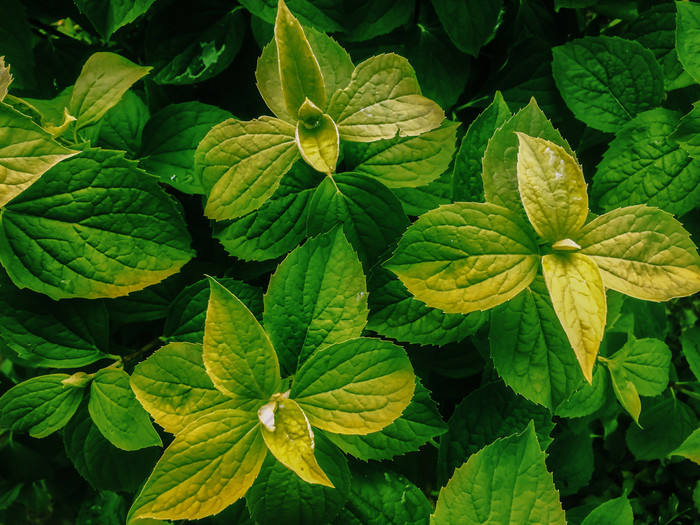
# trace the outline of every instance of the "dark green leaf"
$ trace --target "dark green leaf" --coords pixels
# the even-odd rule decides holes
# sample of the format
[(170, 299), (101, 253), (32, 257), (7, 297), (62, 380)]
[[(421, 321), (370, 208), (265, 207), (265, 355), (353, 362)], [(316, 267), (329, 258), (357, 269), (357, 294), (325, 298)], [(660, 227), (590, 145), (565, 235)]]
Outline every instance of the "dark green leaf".
[(481, 47), (492, 39), (499, 24), (503, 5), (502, 0), (488, 0), (484, 1), (474, 0), (432, 0), (433, 5), (448, 35), (457, 48), (464, 52), (476, 57), (479, 53)]
[(632, 508), (629, 501), (625, 495), (621, 497), (605, 502), (594, 509), (586, 518), (581, 525), (633, 525), (634, 518)]
[(676, 29), (676, 42), (679, 59), (688, 73), (698, 82), (700, 81), (700, 6), (691, 2), (675, 2), (677, 10)]
[(75, 4), (81, 12), (87, 16), (90, 21), (103, 38), (107, 39), (119, 28), (128, 24), (135, 20), (140, 16), (146, 13), (155, 0), (74, 0)]
[(650, 460), (663, 458), (679, 447), (697, 426), (697, 417), (690, 407), (678, 399), (672, 398), (652, 398), (644, 400), (639, 423), (642, 426), (632, 425), (627, 430), (626, 439), (629, 449), (637, 460)]
[(20, 0), (5, 0), (2, 7), (3, 14), (0, 18), (0, 56), (4, 56), (6, 63), (10, 65), (13, 78), (12, 89), (31, 89), (35, 82), (35, 66), (34, 55), (32, 51), (34, 40), (31, 27), (27, 19), (25, 8)]
[(127, 91), (120, 102), (110, 109), (105, 115), (100, 125), (98, 144), (106, 149), (126, 150), (133, 157), (141, 146), (142, 133), (146, 122), (149, 118), (149, 111), (147, 106), (140, 97), (131, 91)]

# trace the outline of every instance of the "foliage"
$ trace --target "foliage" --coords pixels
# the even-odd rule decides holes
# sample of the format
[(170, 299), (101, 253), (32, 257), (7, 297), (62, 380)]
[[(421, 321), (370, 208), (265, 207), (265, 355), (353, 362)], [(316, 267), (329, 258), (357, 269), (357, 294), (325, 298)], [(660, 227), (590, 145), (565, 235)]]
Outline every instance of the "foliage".
[(658, 524), (694, 522), (700, 514), (700, 327), (700, 258), (696, 249), (700, 203), (700, 4), (684, 1), (552, 0), (422, 1), (203, 0), (196, 5), (180, 0), (62, 0), (50, 4), (6, 0), (0, 24), (0, 523), (102, 523), (309, 524)]

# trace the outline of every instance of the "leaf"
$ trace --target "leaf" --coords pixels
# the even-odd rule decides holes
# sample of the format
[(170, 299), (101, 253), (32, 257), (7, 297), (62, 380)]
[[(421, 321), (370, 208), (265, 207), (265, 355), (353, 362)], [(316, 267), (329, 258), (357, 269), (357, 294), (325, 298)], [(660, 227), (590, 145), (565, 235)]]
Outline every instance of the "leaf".
[(167, 316), (170, 305), (175, 298), (190, 280), (184, 273), (179, 272), (156, 284), (139, 291), (131, 293), (129, 295), (111, 299), (106, 302), (111, 320), (126, 323), (130, 323), (142, 321), (150, 321), (163, 319)]
[(454, 475), (445, 487), (441, 489), (434, 513), (431, 517), (431, 524), (436, 525), (459, 523), (483, 523), (504, 524), (517, 523), (565, 525), (566, 521), (551, 474), (546, 469), (544, 452), (540, 449), (532, 422), (523, 433), (498, 440), (471, 456), (463, 466), (456, 470)]
[(682, 351), (694, 376), (700, 382), (700, 327), (691, 327), (682, 333), (680, 338), (682, 346)]
[(149, 108), (138, 95), (131, 91), (127, 91), (119, 102), (109, 110), (105, 114), (99, 128), (98, 145), (106, 149), (118, 149), (127, 151), (131, 155), (135, 155), (141, 146), (142, 134), (145, 125), (149, 118)]
[(618, 351), (609, 358), (608, 367), (612, 373), (614, 367), (625, 371), (627, 379), (633, 383), (640, 396), (656, 396), (662, 394), (668, 385), (669, 379), (669, 370), (672, 355), (667, 345), (661, 340), (650, 338), (643, 339), (631, 339)]
[(540, 404), (553, 411), (568, 399), (583, 379), (574, 353), (554, 310), (543, 280), (539, 277), (516, 297), (492, 310), (489, 338), (491, 355), (498, 374), (509, 387), (532, 402)]
[(562, 254), (553, 253), (542, 257), (543, 275), (552, 300), (553, 307), (565, 331), (587, 381), (592, 383), (592, 374), (600, 343), (603, 338), (606, 318), (606, 297), (601, 274), (594, 261), (585, 255), (576, 253)]
[(106, 368), (99, 371), (95, 374), (91, 383), (90, 392), (89, 410), (91, 418), (102, 434), (113, 444), (122, 450), (136, 450), (152, 446), (162, 446), (162, 441), (153, 427), (148, 415), (137, 400), (130, 386), (128, 374), (122, 370), (110, 369)]
[(567, 153), (574, 155), (567, 143), (538, 107), (536, 102), (533, 98), (528, 105), (513, 116), (495, 132), (488, 142), (483, 159), (483, 183), (486, 201), (506, 207), (519, 213), (522, 207), (518, 184), (517, 172), (518, 138), (515, 132), (521, 132), (530, 136), (548, 140), (564, 148)]
[(641, 401), (634, 382), (629, 379), (629, 374), (623, 369), (625, 368), (609, 367), (610, 375), (614, 392), (621, 405), (632, 417), (639, 426), (639, 418), (641, 411)]
[(416, 378), (414, 397), (398, 419), (378, 432), (361, 435), (326, 434), (328, 438), (345, 452), (365, 461), (390, 459), (396, 456), (415, 451), (431, 439), (446, 432), (447, 428), (438, 411), (437, 405), (430, 397), (430, 391)]
[(346, 31), (346, 38), (353, 42), (369, 40), (381, 35), (385, 35), (402, 26), (408, 25), (412, 22), (415, 8), (411, 2), (406, 0), (352, 0), (343, 3), (344, 11), (342, 21)]
[(159, 425), (172, 434), (178, 434), (200, 417), (216, 410), (240, 407), (240, 401), (234, 400), (223, 394), (214, 386), (204, 367), (201, 345), (188, 343), (171, 343), (158, 350), (147, 359), (137, 365), (130, 379), (131, 387), (137, 399)]
[(534, 404), (515, 394), (500, 382), (492, 383), (485, 385), (469, 394), (458, 404), (448, 422), (449, 431), (441, 437), (438, 452), (437, 475), (439, 484), (443, 486), (452, 477), (453, 471), (481, 449), (498, 438), (502, 438), (525, 429), (530, 421), (534, 421), (537, 435), (542, 449), (546, 449), (552, 441), (550, 434), (554, 427), (551, 414), (543, 407)]
[(481, 176), (484, 171), (482, 163), (489, 140), (500, 127), (511, 117), (511, 113), (501, 93), (497, 91), (492, 102), (472, 121), (463, 138), (456, 156), (453, 170), (454, 188), (454, 201), (469, 201), (484, 202), (484, 183)]
[(700, 35), (700, 7), (691, 3), (679, 2), (675, 2), (677, 11), (676, 26), (676, 47), (679, 59), (686, 71), (694, 78), (696, 82), (700, 82), (700, 60), (697, 55), (700, 53), (700, 44), (698, 44), (698, 38)]
[(581, 525), (633, 525), (633, 511), (629, 501), (625, 495), (618, 498), (610, 500), (596, 507), (586, 518)]
[[(273, 397), (269, 403), (261, 408), (258, 413), (262, 423), (260, 427), (265, 443), (277, 460), (294, 472), (307, 483), (324, 485), (333, 488), (333, 484), (318, 464), (314, 455), (315, 444), (313, 431), (304, 412), (294, 400), (287, 398), (288, 394), (281, 394), (279, 398)], [(260, 414), (267, 408), (272, 412), (272, 421), (266, 421)]]
[(96, 0), (75, 0), (75, 3), (81, 13), (87, 16), (90, 21), (104, 39), (108, 40), (113, 33), (120, 28), (134, 21), (142, 15), (146, 13), (155, 0), (131, 0), (121, 1), (109, 0), (105, 2)]
[(700, 105), (695, 104), (691, 111), (681, 118), (673, 133), (669, 136), (669, 140), (673, 142), (677, 142), (688, 154), (695, 159), (700, 158)]
[(669, 454), (672, 456), (682, 456), (700, 465), (700, 429), (696, 429), (687, 437), (679, 447)]
[(446, 0), (431, 0), (445, 30), (456, 47), (461, 51), (476, 57), (483, 46), (492, 39), (499, 25), (503, 7), (503, 0), (489, 0), (485, 2), (476, 0), (468, 0), (457, 2)]
[(43, 293), (55, 299), (73, 297), (93, 298), (122, 296), (156, 283), (177, 272), (193, 256), (189, 246), (190, 239), (181, 216), (170, 197), (120, 152), (95, 149), (89, 149), (74, 158), (61, 162), (3, 210), (0, 222), (0, 260), (15, 284)]
[(434, 209), (443, 204), (448, 204), (452, 202), (452, 177), (449, 170), (440, 175), (438, 179), (426, 185), (415, 188), (406, 187), (402, 188), (393, 188), (392, 191), (400, 200), (406, 214), (410, 216), (418, 216), (429, 211)]
[(678, 448), (697, 426), (697, 417), (690, 407), (678, 399), (664, 398), (651, 398), (645, 401), (639, 421), (641, 426), (631, 425), (626, 432), (626, 440), (629, 451), (633, 454), (635, 459), (645, 461), (664, 458)]
[[(342, 20), (342, 16), (339, 9), (334, 5), (329, 9), (324, 3), (322, 8), (307, 0), (289, 0), (289, 3), (301, 22), (307, 25), (315, 27), (320, 31), (334, 32), (342, 30), (342, 26), (336, 19)], [(261, 18), (270, 24), (274, 24), (278, 4), (278, 0), (244, 0), (240, 3), (245, 6), (251, 13)]]
[(4, 206), (15, 197), (29, 187), (47, 171), (61, 161), (79, 153), (66, 148), (53, 140), (50, 134), (35, 124), (31, 119), (7, 105), (0, 102), (0, 207)]
[(344, 149), (346, 164), (353, 166), (352, 171), (375, 177), (388, 188), (407, 187), (417, 187), (428, 184), (438, 178), (448, 168), (455, 150), (455, 141), (459, 123), (444, 121), (440, 127), (414, 137), (396, 138), (369, 143), (348, 143)]
[(604, 211), (610, 211), (623, 206), (642, 204), (659, 207), (670, 213), (681, 215), (691, 210), (700, 198), (700, 160), (691, 158), (681, 146), (669, 138), (679, 122), (677, 113), (661, 108), (641, 114), (621, 128), (605, 153), (594, 176), (592, 197)]
[[(547, 449), (547, 458), (546, 463), (548, 468), (553, 474), (555, 485), (562, 497), (576, 494), (582, 489), (590, 484), (595, 468), (595, 457), (590, 429), (586, 426), (577, 424), (575, 420), (569, 424), (559, 421), (560, 427), (555, 439)], [(569, 523), (573, 522), (572, 517), (567, 514)]]
[(583, 172), (576, 160), (561, 147), (547, 140), (531, 137), (522, 133), (517, 133), (519, 140), (517, 171), (519, 191), (524, 208), (531, 223), (539, 236), (553, 243), (567, 239), (579, 230), (584, 223), (588, 214), (588, 199)]
[(664, 301), (671, 298), (693, 294), (700, 290), (700, 261), (697, 250), (688, 233), (677, 220), (665, 211), (643, 205), (637, 205), (614, 210), (596, 218), (581, 229), (573, 238), (581, 247), (581, 252), (594, 261), (600, 270), (605, 286), (636, 298), (654, 301)]
[(63, 383), (70, 376), (66, 374), (50, 374), (32, 378), (14, 386), (4, 393), (0, 399), (0, 427), (19, 432), (27, 431), (31, 437), (43, 438), (62, 428), (66, 425), (77, 409), (83, 396), (83, 390)]
[(93, 54), (86, 62), (75, 84), (68, 107), (70, 114), (77, 118), (76, 130), (95, 123), (101, 119), (109, 109), (117, 104), (128, 89), (136, 82), (147, 74), (151, 68), (139, 66), (117, 54), (106, 52), (99, 52)]
[(606, 367), (595, 367), (593, 374), (593, 380), (592, 384), (586, 381), (582, 381), (577, 390), (565, 401), (556, 409), (556, 415), (569, 418), (575, 418), (584, 417), (593, 414), (602, 407), (608, 398), (608, 373)]
[(380, 430), (396, 420), (408, 405), (413, 395), (415, 378), (411, 364), (404, 350), (387, 341), (365, 338), (358, 338), (330, 345), (315, 352), (296, 373), (290, 395), (304, 411), (313, 426), (333, 433), (352, 434), (366, 434)]
[(35, 37), (28, 19), (24, 3), (19, 0), (6, 0), (3, 5), (3, 15), (0, 21), (0, 47), (7, 62), (12, 65), (14, 81), (13, 89), (25, 89), (30, 90), (34, 88), (36, 84), (35, 72), (36, 68), (33, 49), (35, 42)]
[(4, 98), (8, 92), (9, 87), (13, 80), (13, 76), (10, 72), (10, 66), (5, 64), (4, 57), (0, 57), (0, 103)]
[(270, 396), (278, 391), (280, 376), (280, 370), (277, 356), (270, 340), (260, 324), (244, 304), (234, 295), (211, 277), (210, 286), (211, 291), (205, 325), (203, 353), (205, 366), (208, 374), (217, 388), (226, 395), (245, 401), (252, 399), (268, 400)]
[(212, 127), (231, 117), (230, 112), (201, 102), (191, 101), (167, 106), (154, 114), (144, 127), (140, 165), (151, 173), (158, 175), (162, 181), (186, 193), (204, 194), (204, 190), (194, 176), (194, 157), (196, 148)]
[(384, 266), (396, 274), (415, 297), (431, 307), (440, 308), (449, 313), (467, 313), (491, 308), (514, 297), (534, 279), (539, 263), (538, 248), (527, 225), (513, 212), (505, 208), (490, 203), (457, 203), (452, 205), (445, 205), (424, 215), (407, 230), (392, 257)]
[(212, 128), (200, 143), (195, 154), (195, 177), (209, 195), (204, 213), (209, 217), (216, 220), (237, 218), (260, 207), (276, 191), (282, 177), (291, 167), (300, 154), (294, 140), (294, 128), (285, 122), (268, 117), (262, 117), (253, 121), (245, 122), (229, 119)]
[(361, 263), (339, 227), (330, 232), (310, 240), (290, 253), (280, 265), (270, 279), (267, 293), (264, 298), (264, 310), (263, 319), (272, 344), (278, 353), (282, 368), (286, 373), (293, 374), (316, 350), (360, 336), (368, 315), (366, 285)]
[(453, 342), (461, 341), (478, 330), (488, 318), (482, 312), (474, 312), (467, 315), (446, 313), (439, 309), (433, 308), (414, 298), (398, 278), (387, 270), (376, 268), (370, 278), (368, 285), (370, 314), (366, 328), (403, 343), (440, 346)]
[(594, 36), (575, 40), (553, 49), (553, 75), (558, 88), (567, 105), (577, 118), (593, 128), (607, 132), (616, 132), (621, 125), (643, 112), (659, 105), (664, 94), (663, 83), (663, 73), (653, 54), (639, 43), (616, 37), (604, 36)]
[(197, 519), (217, 513), (244, 495), (260, 471), (267, 449), (260, 433), (257, 419), (251, 419), (250, 413), (229, 409), (214, 412), (203, 416), (180, 433), (166, 450), (131, 507), (127, 521), (140, 518), (175, 519)]
[(318, 186), (309, 205), (307, 231), (308, 235), (316, 235), (328, 231), (339, 224), (343, 224), (343, 230), (366, 269), (374, 266), (386, 252), (392, 248), (410, 223), (397, 197), (381, 183), (376, 180), (361, 174), (351, 173), (341, 173), (327, 178)]
[(331, 174), (335, 172), (337, 162), (339, 153), (339, 139), (338, 130), (332, 119), (327, 115), (322, 115), (309, 126), (303, 121), (298, 122), (296, 128), (295, 142), (299, 148), (302, 158), (312, 167), (318, 171), (327, 174)]
[(341, 139), (349, 141), (370, 142), (381, 139), (418, 135), (438, 127), (444, 119), (444, 112), (436, 103), (422, 96), (413, 69), (405, 58), (390, 53), (375, 56), (364, 61), (355, 68), (350, 84), (345, 88), (336, 92), (331, 99), (327, 112), (337, 124)]

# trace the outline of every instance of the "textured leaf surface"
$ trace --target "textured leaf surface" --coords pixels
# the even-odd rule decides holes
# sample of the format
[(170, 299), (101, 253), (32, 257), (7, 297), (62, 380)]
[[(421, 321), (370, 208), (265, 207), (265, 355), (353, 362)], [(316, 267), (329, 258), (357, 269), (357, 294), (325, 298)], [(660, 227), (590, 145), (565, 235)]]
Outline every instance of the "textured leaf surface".
[(60, 163), (3, 210), (0, 222), (0, 259), (14, 282), (19, 286), (44, 293), (53, 298), (80, 297), (88, 298), (121, 296), (156, 283), (175, 273), (190, 259), (189, 238), (183, 219), (170, 197), (161, 190), (155, 182), (118, 152), (90, 148), (79, 156)]
[(681, 337), (682, 351), (689, 365), (690, 369), (698, 380), (700, 381), (700, 327), (692, 327), (682, 333)]
[(676, 27), (676, 45), (679, 59), (688, 73), (699, 83), (700, 81), (700, 8), (697, 4), (685, 2), (675, 2), (677, 10)]
[(410, 227), (402, 238), (393, 256), (384, 266), (397, 274), (409, 291), (418, 299), (435, 308), (440, 308), (449, 313), (467, 313), (491, 308), (515, 296), (534, 279), (539, 262), (538, 249), (528, 226), (513, 211), (490, 203), (457, 203), (443, 206), (424, 215)]
[(90, 398), (88, 408), (93, 421), (103, 435), (113, 444), (119, 448), (126, 450), (137, 450), (143, 448), (162, 445), (162, 441), (153, 426), (147, 413), (139, 403), (130, 386), (128, 374), (122, 370), (110, 369), (101, 369), (96, 373), (90, 385)]
[(479, 54), (480, 49), (493, 37), (497, 28), (503, 5), (502, 0), (490, 0), (486, 1), (470, 0), (456, 2), (448, 0), (432, 0), (433, 5), (447, 34), (458, 49), (475, 57)]
[(602, 366), (594, 368), (592, 384), (585, 381), (582, 382), (573, 394), (556, 409), (556, 415), (569, 418), (574, 418), (583, 417), (592, 414), (602, 407), (609, 397), (608, 391), (609, 375), (605, 367)]
[(366, 434), (380, 430), (396, 420), (407, 406), (413, 396), (415, 378), (411, 364), (404, 350), (389, 342), (376, 339), (360, 338), (337, 343), (318, 350), (304, 364), (295, 376), (290, 396), (298, 402), (313, 426), (333, 433), (352, 434)]
[(593, 128), (609, 132), (616, 132), (622, 123), (630, 120), (640, 113), (655, 107), (660, 103), (663, 96), (663, 73), (652, 52), (638, 43), (616, 37), (598, 36), (579, 39), (553, 49), (553, 76), (562, 96), (577, 118)]
[(677, 220), (665, 211), (643, 205), (638, 205), (614, 210), (598, 217), (583, 227), (573, 238), (581, 247), (581, 253), (590, 257), (599, 267), (605, 286), (631, 296), (644, 300), (661, 301), (694, 293), (700, 290), (700, 259), (688, 233)]
[(566, 525), (566, 519), (551, 475), (546, 469), (544, 452), (540, 449), (535, 432), (534, 425), (530, 424), (524, 432), (495, 442), (470, 457), (466, 464), (456, 470), (454, 476), (440, 492), (434, 513), (431, 517), (431, 525), (466, 525), (487, 523), (502, 524), (521, 523), (551, 525)]
[(609, 368), (614, 367), (622, 368), (626, 373), (627, 378), (634, 384), (639, 395), (646, 396), (658, 396), (666, 389), (669, 379), (669, 370), (672, 355), (667, 345), (659, 339), (645, 338), (646, 339), (631, 340), (610, 358)]
[(641, 400), (634, 383), (625, 369), (621, 367), (613, 367), (609, 368), (612, 385), (615, 395), (624, 409), (629, 413), (637, 424), (639, 424), (639, 418), (641, 411)]
[(639, 422), (641, 426), (631, 425), (626, 432), (626, 441), (629, 449), (637, 460), (651, 460), (664, 458), (678, 448), (683, 442), (697, 427), (697, 417), (690, 407), (678, 399), (657, 397), (644, 400), (642, 411)]
[(151, 415), (157, 423), (170, 433), (177, 434), (201, 416), (213, 411), (226, 408), (244, 408), (238, 400), (231, 399), (216, 389), (204, 366), (201, 345), (188, 343), (171, 343), (157, 351), (146, 360), (138, 364), (131, 376), (130, 383), (136, 397), (141, 404)]
[(271, 278), (267, 293), (264, 299), (265, 309), (263, 319), (271, 341), (278, 353), (282, 367), (288, 373), (294, 373), (314, 351), (332, 344), (359, 337), (366, 322), (368, 313), (366, 284), (360, 261), (339, 227), (330, 232), (312, 239), (293, 251), (279, 266)]
[(633, 525), (634, 518), (632, 508), (629, 501), (625, 495), (624, 496), (608, 501), (596, 507), (586, 518), (581, 525)]
[(127, 91), (122, 98), (116, 105), (106, 112), (99, 126), (99, 137), (97, 142), (100, 147), (108, 149), (126, 150), (131, 156), (136, 156), (141, 145), (143, 129), (149, 119), (149, 109), (145, 102), (132, 91)]
[(0, 57), (0, 103), (7, 94), (9, 87), (13, 80), (13, 76), (10, 72), (10, 67), (5, 64), (4, 57)]
[(327, 115), (321, 115), (316, 123), (309, 127), (304, 122), (297, 122), (295, 140), (297, 145), (304, 160), (311, 166), (318, 171), (327, 174), (335, 173), (339, 152), (339, 138), (337, 126), (331, 118)]
[(692, 110), (682, 117), (675, 130), (670, 136), (671, 140), (677, 142), (681, 147), (687, 151), (689, 155), (695, 159), (700, 158), (700, 105), (695, 104)]
[(140, 16), (146, 13), (155, 0), (109, 0), (105, 1), (91, 0), (76, 0), (75, 3), (79, 10), (87, 17), (103, 38), (107, 39), (118, 29), (130, 23), (135, 20)]
[(700, 465), (700, 429), (697, 429), (685, 439), (681, 445), (669, 455), (682, 456)]

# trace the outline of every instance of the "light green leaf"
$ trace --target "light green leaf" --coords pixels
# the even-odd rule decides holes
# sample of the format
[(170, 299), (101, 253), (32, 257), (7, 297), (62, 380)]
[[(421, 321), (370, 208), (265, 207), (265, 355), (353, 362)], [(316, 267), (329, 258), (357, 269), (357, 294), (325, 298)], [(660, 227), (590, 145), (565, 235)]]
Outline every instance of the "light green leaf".
[(55, 299), (71, 297), (95, 298), (121, 296), (159, 282), (178, 271), (191, 258), (190, 241), (183, 219), (171, 198), (133, 162), (125, 159), (122, 152), (94, 149), (88, 149), (76, 157), (59, 163), (3, 210), (0, 219), (0, 260), (15, 284), (46, 294)]
[(461, 51), (477, 57), (482, 46), (492, 39), (499, 25), (503, 8), (503, 0), (468, 0), (456, 2), (449, 0), (432, 0), (432, 3), (445, 30), (456, 47)]
[(431, 525), (514, 524), (566, 525), (566, 519), (551, 475), (546, 469), (544, 452), (540, 449), (532, 422), (525, 431), (520, 434), (498, 440), (470, 457), (466, 463), (458, 469), (445, 487), (441, 489), (434, 513), (431, 517)]
[(517, 168), (518, 184), (521, 199), (528, 218), (540, 237), (553, 243), (567, 239), (583, 226), (588, 214), (588, 202), (587, 189), (582, 170), (575, 158), (568, 154), (565, 149), (547, 140), (528, 136), (522, 133), (517, 133), (519, 140), (519, 147)]
[(83, 396), (83, 390), (63, 383), (70, 376), (66, 374), (50, 374), (32, 378), (14, 386), (4, 393), (0, 399), (0, 427), (21, 432), (28, 431), (30, 436), (37, 438), (45, 437), (65, 426), (77, 409)]
[(5, 65), (4, 56), (0, 58), (0, 103), (4, 98), (8, 92), (9, 85), (11, 84), (14, 76), (10, 73), (10, 69), (9, 65)]
[(326, 89), (323, 77), (318, 62), (299, 22), (288, 9), (283, 0), (279, 0), (277, 16), (274, 29), (282, 91), (288, 112), (293, 117), (297, 115), (305, 100), (308, 99), (317, 106), (321, 108), (326, 108)]
[(294, 141), (294, 127), (280, 120), (268, 117), (262, 117), (253, 121), (245, 122), (229, 119), (212, 128), (199, 145), (195, 154), (195, 178), (209, 194), (205, 211), (208, 217), (218, 220), (240, 217), (260, 207), (276, 191), (282, 177), (290, 168), (299, 155), (298, 148)]
[(117, 149), (127, 151), (130, 155), (135, 156), (141, 147), (143, 129), (149, 119), (149, 109), (144, 101), (132, 91), (127, 91), (117, 104), (107, 111), (99, 127), (98, 145), (105, 149)]
[(61, 161), (79, 153), (66, 148), (54, 141), (50, 134), (35, 124), (31, 119), (7, 105), (0, 102), (0, 207), (5, 205), (30, 186), (49, 169)]
[(593, 128), (608, 132), (616, 132), (620, 126), (642, 112), (658, 106), (664, 94), (663, 73), (652, 52), (637, 42), (609, 36), (595, 36), (575, 40), (553, 49), (553, 73), (555, 81), (563, 98), (576, 117)]
[(679, 124), (679, 115), (675, 112), (660, 108), (641, 114), (621, 128), (605, 153), (593, 179), (592, 197), (604, 211), (609, 211), (624, 206), (639, 204), (659, 207), (670, 213), (681, 215), (693, 209), (700, 198), (700, 159), (694, 159), (676, 142), (669, 137)]
[(681, 337), (682, 351), (686, 359), (691, 370), (698, 381), (700, 381), (700, 327), (692, 327), (682, 332)]
[(608, 398), (608, 373), (605, 367), (599, 366), (594, 369), (592, 385), (586, 381), (582, 381), (577, 390), (565, 401), (557, 408), (555, 414), (562, 417), (571, 418), (575, 418), (584, 417), (594, 413), (602, 407)]
[[(186, 428), (191, 423), (203, 415), (220, 409), (241, 407), (239, 400), (231, 399), (216, 389), (204, 366), (201, 345), (188, 343), (171, 343), (157, 351), (146, 360), (138, 364), (131, 376), (130, 383), (136, 397), (141, 404), (151, 415), (157, 423), (170, 433), (177, 434)], [(251, 405), (251, 409), (258, 408)]]
[(306, 361), (313, 352), (332, 344), (359, 337), (366, 322), (368, 313), (366, 284), (360, 261), (339, 227), (330, 232), (310, 240), (290, 253), (280, 265), (272, 276), (264, 300), (264, 324), (281, 362), (282, 369), (291, 375)]
[(87, 17), (103, 38), (106, 40), (118, 29), (132, 22), (145, 13), (146, 13), (155, 0), (75, 0), (75, 4), (81, 13), (87, 16)]
[[(343, 12), (338, 5), (331, 8), (324, 4), (318, 5), (311, 1), (307, 0), (289, 0), (289, 3), (301, 22), (305, 25), (316, 27), (320, 31), (334, 32), (343, 30), (343, 25), (338, 20), (343, 21)], [(240, 3), (246, 7), (250, 12), (264, 21), (270, 24), (274, 24), (278, 5), (278, 0), (242, 0)]]
[(315, 352), (296, 373), (290, 396), (301, 406), (313, 426), (333, 433), (352, 434), (366, 434), (380, 430), (396, 420), (408, 405), (413, 395), (415, 378), (411, 364), (404, 350), (389, 342), (376, 339), (358, 338), (330, 345)]
[(180, 433), (166, 450), (131, 507), (127, 521), (140, 518), (174, 519), (197, 519), (218, 513), (244, 495), (259, 472), (267, 451), (259, 429), (257, 418), (249, 413), (230, 409), (213, 412), (203, 416)]
[(151, 422), (147, 413), (139, 403), (130, 386), (128, 374), (122, 370), (105, 368), (99, 371), (94, 375), (90, 389), (89, 410), (91, 418), (100, 431), (112, 444), (124, 450), (136, 450), (152, 446), (161, 446), (162, 442)]
[(99, 52), (93, 54), (86, 62), (75, 84), (68, 108), (71, 115), (77, 117), (76, 128), (79, 129), (95, 123), (100, 120), (109, 109), (117, 104), (127, 90), (136, 82), (147, 74), (151, 68), (139, 66), (125, 58), (111, 52)]
[(690, 2), (683, 2), (677, 1), (675, 4), (677, 9), (676, 28), (676, 46), (678, 54), (678, 58), (688, 73), (698, 82), (700, 82), (700, 6)]
[(682, 456), (700, 465), (700, 429), (695, 429), (683, 442), (679, 447), (669, 454), (672, 456)]
[(626, 496), (622, 496), (608, 501), (596, 507), (585, 519), (581, 525), (633, 525), (634, 518), (631, 504)]
[(231, 117), (231, 113), (218, 107), (194, 101), (168, 105), (152, 116), (145, 126), (143, 132), (143, 144), (140, 151), (140, 165), (151, 173), (158, 175), (162, 181), (183, 192), (202, 194), (204, 190), (194, 176), (194, 157), (196, 148), (212, 127)]
[(515, 296), (533, 281), (539, 265), (538, 247), (528, 226), (511, 210), (489, 203), (458, 203), (451, 205), (445, 205), (424, 215), (407, 230), (393, 256), (384, 266), (398, 275), (411, 294), (431, 307), (440, 308), (449, 313), (467, 313), (491, 308)]
[(304, 160), (317, 171), (327, 174), (335, 173), (339, 152), (339, 138), (337, 126), (328, 115), (321, 115), (316, 119), (308, 121), (302, 117), (303, 105), (300, 111), (300, 122), (297, 123), (295, 141)]
[(626, 440), (629, 451), (634, 455), (635, 459), (645, 461), (664, 458), (676, 450), (697, 427), (697, 417), (690, 407), (678, 399), (657, 397), (655, 398), (646, 398), (643, 403), (643, 407), (639, 422), (641, 426), (631, 424), (626, 433)]
[(631, 339), (617, 352), (609, 358), (608, 367), (612, 372), (614, 367), (624, 369), (628, 380), (634, 384), (639, 395), (646, 396), (658, 396), (668, 387), (669, 375), (669, 370), (672, 355), (667, 345), (661, 340), (650, 338), (644, 339)]
[(518, 136), (513, 132), (521, 132), (530, 136), (548, 140), (564, 148), (567, 153), (574, 155), (568, 144), (561, 136), (537, 105), (533, 98), (528, 105), (513, 116), (496, 131), (488, 142), (483, 159), (483, 183), (486, 201), (506, 207), (518, 212), (523, 209), (518, 188), (517, 168)]
[(408, 187), (398, 188), (393, 188), (392, 191), (400, 200), (406, 214), (410, 216), (419, 216), (432, 210), (443, 204), (448, 204), (453, 201), (452, 196), (453, 185), (450, 170), (443, 173), (438, 179), (426, 185), (415, 188)]
[(629, 377), (629, 375), (623, 367), (609, 366), (609, 370), (614, 393), (622, 406), (632, 417), (637, 424), (639, 424), (639, 418), (641, 411), (641, 400), (634, 383)]
[(596, 218), (584, 226), (573, 238), (581, 247), (581, 253), (591, 258), (599, 268), (606, 287), (640, 299), (655, 301), (663, 301), (676, 297), (692, 294), (700, 290), (700, 258), (689, 234), (673, 216), (664, 211), (642, 205), (638, 205), (614, 210)]
[(700, 104), (696, 103), (691, 111), (682, 117), (674, 131), (669, 138), (670, 140), (678, 143), (683, 149), (687, 151), (689, 155), (695, 159), (700, 158)]
[(352, 171), (362, 173), (376, 178), (388, 188), (405, 187), (417, 187), (428, 184), (438, 178), (448, 168), (455, 150), (455, 141), (459, 123), (444, 121), (441, 127), (414, 137), (396, 138), (369, 143), (348, 143), (344, 149), (344, 160), (347, 165), (353, 166)]
[(63, 89), (55, 98), (45, 100), (41, 99), (25, 98), (21, 99), (21, 103), (18, 108), (22, 111), (32, 116), (36, 115), (44, 129), (49, 132), (55, 137), (65, 132), (68, 124), (75, 120), (74, 116), (70, 115), (68, 108), (73, 91), (74, 86), (70, 86)]
[(544, 281), (538, 276), (530, 286), (513, 299), (496, 307), (492, 312), (489, 336), (491, 355), (498, 374), (513, 390), (531, 401), (545, 406), (553, 411), (568, 399), (583, 379), (576, 357), (552, 306)]
[(345, 88), (336, 92), (331, 99), (327, 112), (337, 124), (341, 139), (350, 141), (367, 142), (399, 136), (414, 136), (438, 127), (444, 119), (444, 112), (436, 103), (422, 96), (413, 69), (405, 58), (392, 54), (382, 54), (368, 59), (357, 66), (354, 70), (350, 84)]

